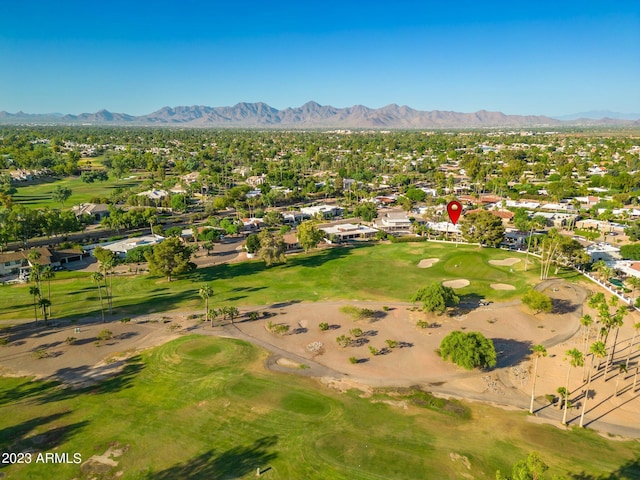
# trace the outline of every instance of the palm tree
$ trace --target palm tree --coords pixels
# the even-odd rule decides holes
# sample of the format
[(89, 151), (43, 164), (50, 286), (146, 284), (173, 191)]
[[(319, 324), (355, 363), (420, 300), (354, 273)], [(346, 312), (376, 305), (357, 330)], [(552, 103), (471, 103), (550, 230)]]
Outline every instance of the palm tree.
[(105, 322), (104, 311), (104, 307), (102, 293), (102, 285), (101, 285), (104, 278), (104, 276), (99, 272), (94, 272), (91, 277), (93, 282), (96, 283), (98, 289), (100, 301), (102, 321), (103, 323)]
[(535, 389), (537, 374), (538, 361), (541, 356), (547, 356), (546, 348), (542, 345), (538, 344), (531, 347), (531, 351), (535, 359), (534, 369), (533, 376), (533, 382), (532, 389), (530, 406), (529, 413), (533, 415), (533, 409), (535, 394)]
[(46, 325), (48, 318), (47, 312), (51, 305), (51, 302), (46, 298), (40, 298), (38, 302), (39, 307), (42, 309), (44, 321)]
[(640, 329), (640, 322), (638, 322), (633, 325), (634, 331), (634, 333), (629, 345), (629, 351), (626, 359), (625, 366), (626, 367), (628, 368), (631, 355), (636, 336), (638, 332)]
[(577, 349), (574, 348), (565, 352), (570, 358), (569, 361), (569, 368), (568, 368), (565, 386), (566, 393), (565, 396), (564, 412), (563, 414), (562, 425), (566, 425), (566, 419), (568, 407), (569, 383), (571, 368), (575, 367), (582, 366), (584, 362), (583, 354)]
[(618, 390), (620, 379), (622, 375), (627, 373), (627, 367), (623, 364), (619, 364), (618, 367), (618, 376), (616, 382), (614, 397), (618, 396)]
[(633, 291), (634, 295), (635, 294), (637, 289), (640, 288), (640, 278), (638, 277), (632, 276), (626, 280), (626, 284), (627, 283), (632, 287)]
[[(40, 275), (42, 279), (47, 280), (48, 293), (47, 298), (51, 305), (51, 280), (55, 278), (56, 275), (53, 269), (50, 265), (43, 267), (41, 274)], [(49, 311), (49, 317), (51, 314), (50, 309)]]
[(624, 322), (624, 317), (627, 313), (627, 310), (625, 306), (621, 306), (618, 310), (615, 315), (611, 317), (609, 329), (610, 328), (616, 327), (614, 339), (609, 359), (605, 366), (605, 382), (606, 380), (606, 376), (609, 364), (613, 364), (618, 335), (619, 333), (620, 327), (622, 327)]
[[(209, 321), (209, 298), (213, 295), (213, 291), (212, 287), (206, 284), (202, 284), (200, 287), (199, 292), (200, 297), (205, 300), (205, 321)], [(213, 318), (210, 325), (213, 326)]]
[(38, 319), (37, 308), (38, 303), (38, 299), (40, 296), (40, 291), (38, 287), (34, 285), (29, 287), (29, 293), (34, 296), (34, 306), (35, 322), (37, 323)]
[[(588, 314), (584, 314), (581, 318), (580, 322), (583, 328), (583, 355), (587, 355), (587, 345), (590, 332), (591, 325), (593, 324), (593, 318)], [(583, 368), (583, 379), (584, 381), (585, 373)]]
[(591, 360), (590, 364), (587, 384), (583, 401), (583, 406), (581, 414), (580, 422), (580, 426), (582, 429), (584, 421), (584, 417), (586, 410), (586, 404), (589, 396), (591, 380), (592, 380), (593, 366), (594, 360), (596, 356), (600, 358), (606, 357), (606, 348), (604, 342), (598, 341), (591, 345), (590, 349), (591, 355)]

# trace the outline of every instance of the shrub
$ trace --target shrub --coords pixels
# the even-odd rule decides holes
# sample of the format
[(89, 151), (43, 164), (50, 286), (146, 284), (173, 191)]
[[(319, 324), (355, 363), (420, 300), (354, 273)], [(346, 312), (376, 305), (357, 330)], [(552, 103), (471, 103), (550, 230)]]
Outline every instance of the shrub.
[(444, 360), (450, 360), (454, 363), (461, 366), (466, 369), (471, 370), (479, 367), (484, 368), (496, 366), (497, 361), (497, 357), (494, 345), (492, 340), (488, 339), (478, 332), (473, 332), (453, 331), (443, 339), (440, 345), (440, 354)]
[(352, 339), (346, 335), (342, 335), (338, 337), (337, 336), (336, 341), (337, 343), (340, 347), (345, 348), (351, 344)]
[(120, 320), (121, 323), (129, 323), (131, 320), (131, 318), (129, 317), (125, 317)]
[(46, 350), (44, 349), (37, 349), (39, 350), (35, 350), (32, 355), (37, 359), (42, 359), (48, 357), (48, 354)]
[(113, 333), (109, 330), (105, 329), (105, 330), (100, 331), (97, 336), (97, 339), (100, 340), (108, 340), (112, 338), (113, 337)]
[(9, 342), (9, 338), (7, 337), (0, 337), (0, 345), (7, 345)]
[(74, 345), (72, 344), (76, 343), (77, 339), (76, 337), (67, 337), (65, 341), (68, 345)]
[(319, 324), (319, 327), (321, 331), (327, 331), (329, 328), (329, 324), (327, 322), (323, 322)]
[(251, 321), (255, 321), (258, 320), (259, 316), (259, 313), (255, 311), (253, 311), (249, 313), (249, 318)]
[(378, 355), (379, 351), (378, 349), (372, 346), (369, 346), (369, 350), (372, 356), (374, 356)]
[(349, 358), (350, 363), (353, 364), (357, 364), (359, 362), (358, 358), (357, 358), (353, 356)]
[(363, 332), (361, 328), (352, 328), (354, 329), (350, 329), (349, 333), (353, 336), (357, 338), (362, 336), (363, 334)]
[(392, 349), (397, 347), (398, 346), (398, 342), (399, 341), (395, 340), (388, 339), (385, 341), (388, 347)]

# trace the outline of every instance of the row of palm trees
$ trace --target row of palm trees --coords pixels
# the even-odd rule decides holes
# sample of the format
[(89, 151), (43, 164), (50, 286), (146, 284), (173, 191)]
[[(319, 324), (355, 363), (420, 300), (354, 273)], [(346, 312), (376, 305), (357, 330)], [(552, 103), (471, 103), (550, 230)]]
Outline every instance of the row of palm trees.
[[(588, 305), (598, 311), (598, 322), (601, 326), (597, 334), (596, 341), (588, 346), (589, 339), (593, 336), (591, 331), (595, 323), (591, 315), (586, 314), (581, 317), (582, 333), (582, 350), (575, 348), (566, 351), (568, 362), (569, 360), (565, 386), (558, 388), (563, 409), (562, 425), (566, 425), (570, 391), (569, 387), (571, 371), (575, 368), (583, 367), (582, 382), (586, 381), (579, 426), (584, 427), (584, 419), (587, 407), (587, 401), (590, 397), (590, 388), (594, 373), (598, 373), (602, 369), (604, 361), (604, 371), (602, 377), (605, 382), (609, 380), (607, 376), (610, 366), (614, 365), (615, 352), (618, 345), (618, 334), (628, 312), (625, 306), (619, 307), (614, 313), (610, 312), (609, 307), (618, 307), (618, 298), (614, 296), (608, 303), (603, 293), (598, 293), (590, 298)], [(631, 358), (634, 348), (637, 334), (640, 329), (640, 322), (633, 324), (634, 333), (628, 345), (628, 351), (624, 362), (617, 363), (618, 368), (614, 397), (619, 395), (620, 380), (628, 371)], [(548, 354), (544, 345), (534, 345), (531, 349), (534, 360), (533, 382), (529, 412), (533, 414), (538, 360)], [(636, 391), (638, 372), (640, 365), (636, 365), (636, 370), (631, 393)], [(585, 360), (590, 354), (591, 360), (587, 370)], [(597, 368), (593, 369), (596, 358), (598, 359)], [(614, 336), (609, 335), (614, 330)]]
[[(55, 273), (50, 265), (43, 266), (38, 262), (42, 255), (36, 250), (31, 250), (28, 255), (28, 259), (31, 265), (30, 276), (30, 280), (36, 283), (29, 288), (29, 293), (33, 296), (35, 321), (37, 324), (38, 318), (38, 309), (42, 310), (43, 318), (45, 323), (51, 318), (51, 280), (55, 277)], [(47, 280), (48, 284), (47, 298), (43, 296), (41, 280)]]
[(236, 319), (239, 315), (239, 311), (237, 307), (231, 306), (224, 306), (217, 309), (209, 309), (209, 300), (213, 295), (214, 292), (211, 286), (207, 284), (202, 284), (199, 289), (199, 295), (205, 302), (205, 322), (211, 321), (211, 326), (213, 326), (213, 320), (221, 316), (225, 320), (229, 319), (233, 325), (235, 317)]

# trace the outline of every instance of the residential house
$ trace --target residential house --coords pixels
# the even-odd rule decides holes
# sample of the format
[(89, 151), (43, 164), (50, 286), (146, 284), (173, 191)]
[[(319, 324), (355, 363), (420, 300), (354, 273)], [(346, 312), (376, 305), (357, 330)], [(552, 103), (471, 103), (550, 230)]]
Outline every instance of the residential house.
[(109, 209), (107, 204), (83, 203), (72, 207), (71, 211), (72, 210), (76, 217), (80, 217), (84, 215), (88, 215), (92, 217), (95, 222), (100, 222), (101, 220), (109, 215)]
[(392, 211), (394, 212), (388, 212), (374, 221), (374, 227), (380, 230), (382, 230), (388, 233), (410, 233), (412, 223), (405, 212)]
[(346, 223), (330, 226), (320, 227), (320, 230), (324, 231), (327, 237), (330, 238), (334, 236), (340, 242), (358, 239), (367, 239), (375, 237), (378, 231), (377, 229), (362, 225), (356, 224)]

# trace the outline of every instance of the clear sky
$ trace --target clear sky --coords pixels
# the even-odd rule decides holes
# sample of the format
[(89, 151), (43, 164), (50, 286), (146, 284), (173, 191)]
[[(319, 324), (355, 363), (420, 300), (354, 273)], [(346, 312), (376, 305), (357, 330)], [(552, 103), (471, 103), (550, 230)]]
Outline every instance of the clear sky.
[(0, 10), (0, 111), (37, 113), (83, 113), (101, 109), (138, 115), (152, 112), (164, 106), (195, 105), (222, 106), (261, 101), (279, 109), (299, 106), (310, 100), (340, 108), (360, 104), (375, 108), (394, 103), (422, 110), (446, 110), (472, 112), (483, 109), (511, 114), (559, 115), (594, 110), (640, 113), (640, 0), (566, 0), (455, 1), (361, 0), (224, 1), (186, 0), (174, 1), (108, 0), (6, 0)]

